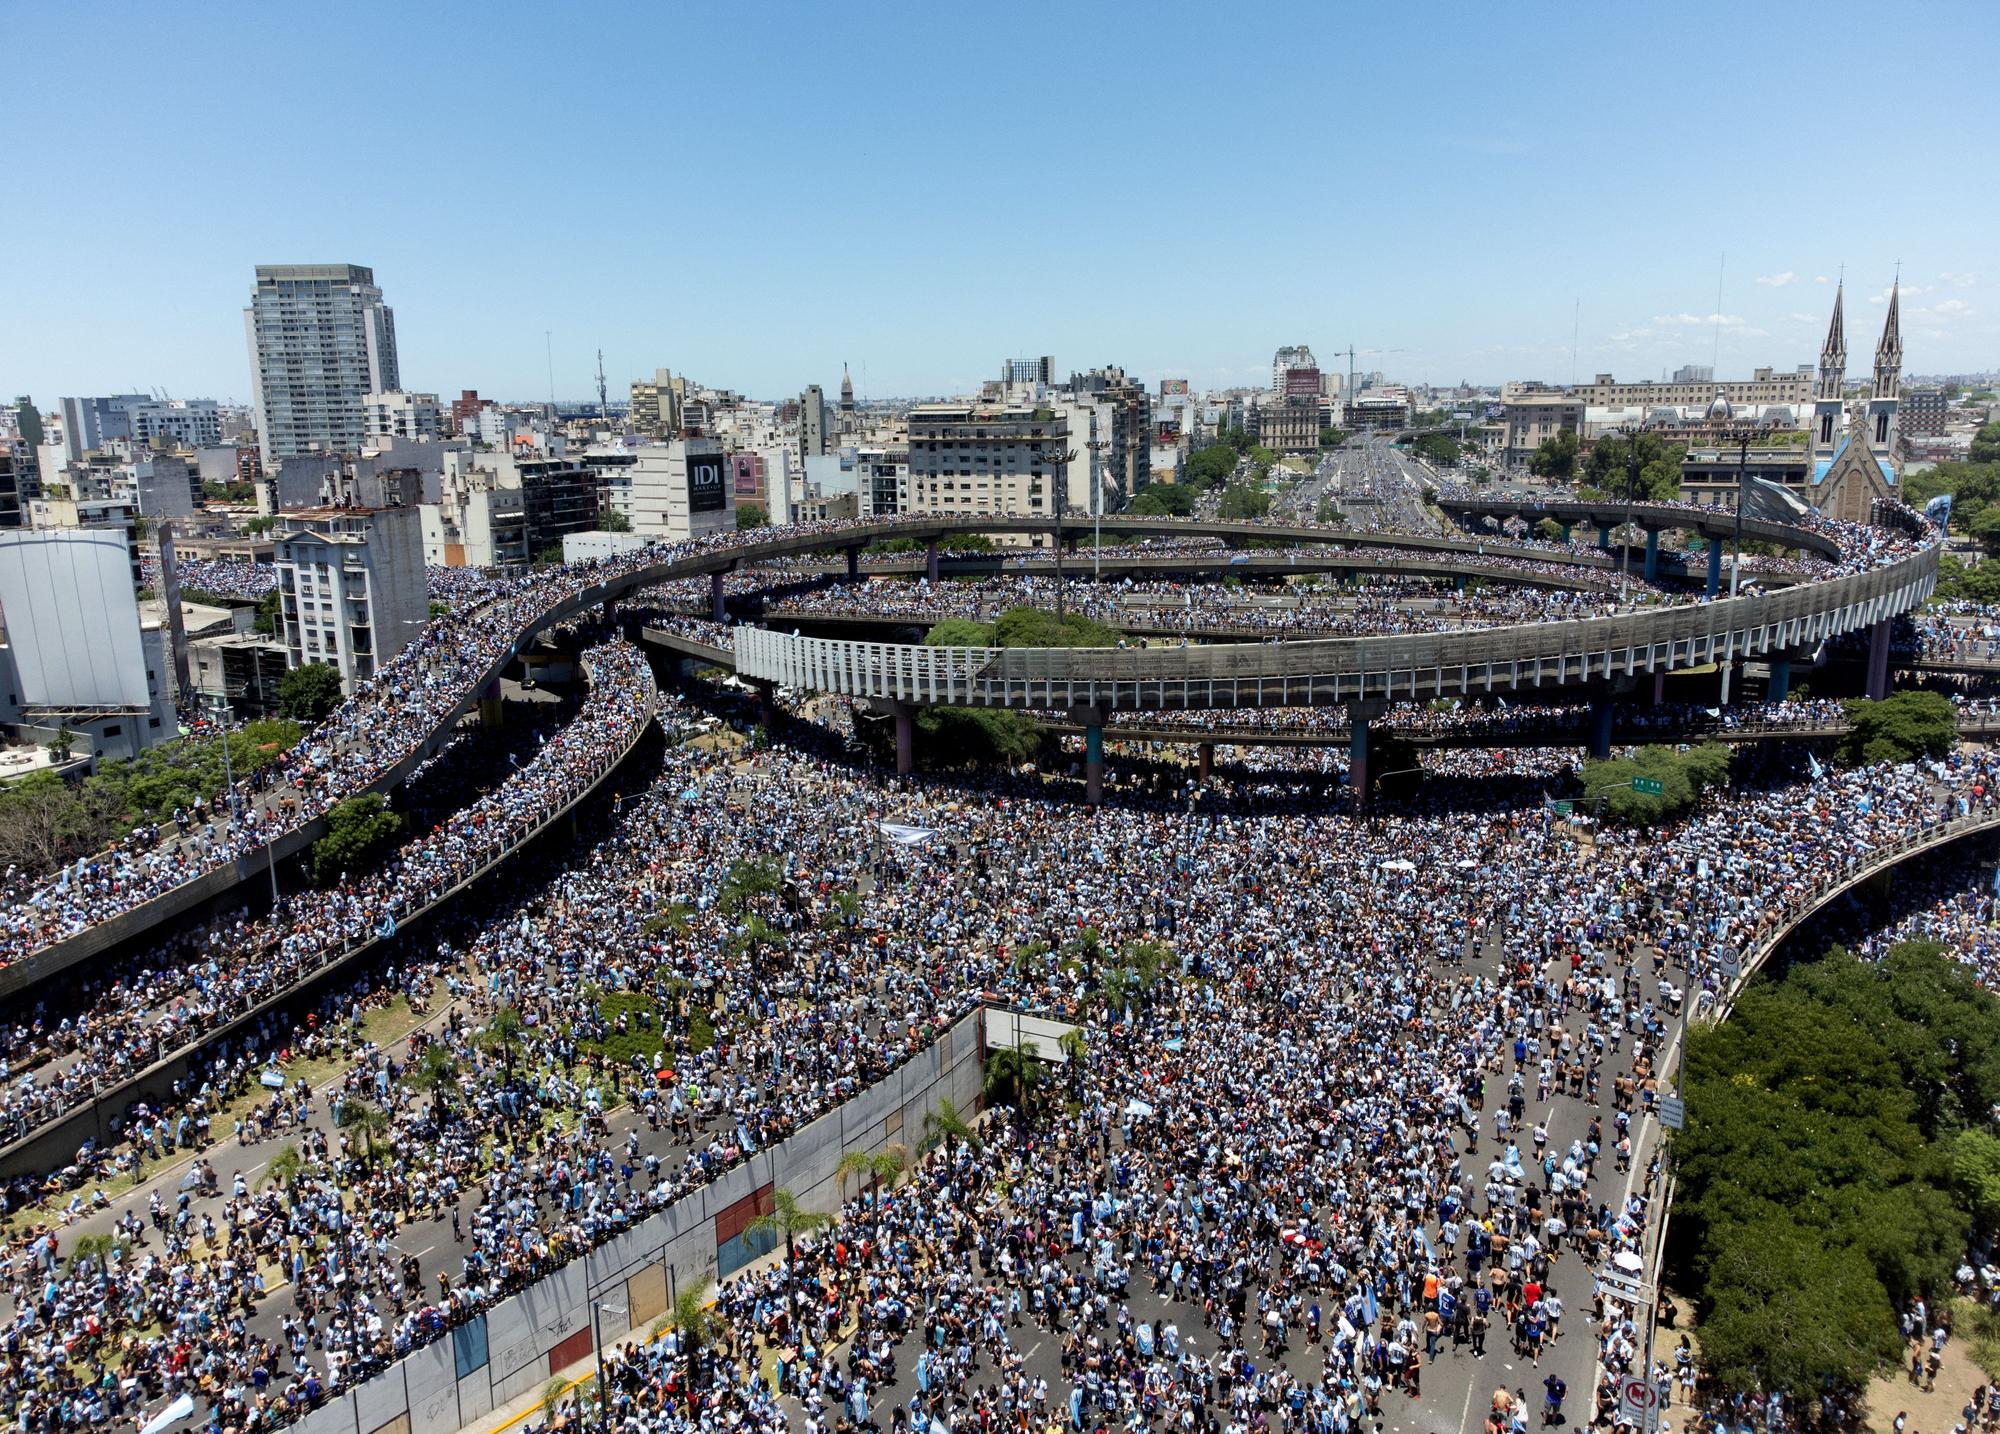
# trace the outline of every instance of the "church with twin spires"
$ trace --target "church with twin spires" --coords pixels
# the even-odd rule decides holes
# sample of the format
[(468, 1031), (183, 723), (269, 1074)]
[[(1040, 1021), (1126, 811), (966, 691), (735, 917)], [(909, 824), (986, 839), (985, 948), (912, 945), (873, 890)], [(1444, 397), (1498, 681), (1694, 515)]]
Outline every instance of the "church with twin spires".
[(1899, 280), (1891, 289), (1884, 328), (1876, 350), (1872, 380), (1868, 394), (1849, 405), (1845, 393), (1846, 350), (1843, 313), (1844, 283), (1837, 289), (1831, 322), (1820, 358), (1813, 403), (1807, 500), (1825, 516), (1852, 522), (1866, 522), (1875, 499), (1899, 499), (1898, 478), (1892, 461), (1897, 440), (1902, 344), (1899, 334)]

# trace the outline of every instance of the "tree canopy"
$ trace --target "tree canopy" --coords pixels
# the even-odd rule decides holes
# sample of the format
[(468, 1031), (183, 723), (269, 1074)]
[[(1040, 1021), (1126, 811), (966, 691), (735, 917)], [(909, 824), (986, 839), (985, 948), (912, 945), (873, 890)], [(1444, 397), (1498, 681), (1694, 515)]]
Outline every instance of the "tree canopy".
[(1271, 494), (1245, 483), (1233, 483), (1223, 492), (1218, 509), (1218, 517), (1228, 521), (1250, 521), (1262, 518), (1268, 514), (1273, 499)]
[(1127, 511), (1136, 514), (1155, 516), (1187, 516), (1193, 512), (1197, 495), (1194, 487), (1181, 483), (1165, 484), (1156, 482), (1143, 489), (1130, 503)]
[(1579, 449), (1579, 439), (1573, 430), (1564, 430), (1541, 443), (1530, 457), (1529, 470), (1535, 475), (1566, 483), (1575, 475)]
[(1684, 1072), (1687, 1126), (1673, 1139), (1680, 1183), (1669, 1253), (1678, 1287), (1692, 1290), (1700, 1307), (1703, 1359), (1729, 1388), (1811, 1394), (1828, 1382), (1852, 1391), (1900, 1349), (1895, 1303), (1919, 1293), (1936, 1298), (1947, 1292), (1975, 1213), (2000, 1214), (2000, 1144), (1981, 1128), (2000, 1091), (2000, 1001), (1979, 987), (1970, 971), (1934, 943), (1914, 942), (1894, 946), (1877, 965), (1840, 950), (1742, 994), (1729, 1021), (1690, 1030)]
[(1610, 435), (1597, 440), (1584, 467), (1585, 480), (1595, 488), (1621, 497), (1629, 495), (1641, 501), (1672, 500), (1680, 495), (1681, 465), (1686, 453), (1686, 444), (1666, 444), (1656, 432), (1644, 431), (1630, 436)]
[(735, 509), (736, 519), (736, 527), (741, 531), (769, 526), (769, 511), (762, 505), (752, 502), (738, 504)]
[[(1692, 809), (1705, 789), (1726, 783), (1730, 764), (1730, 750), (1722, 744), (1709, 743), (1683, 751), (1671, 746), (1644, 746), (1630, 754), (1585, 762), (1582, 775), (1587, 799), (1602, 803), (1606, 816), (1624, 825), (1649, 826), (1671, 821)], [(1660, 782), (1663, 790), (1658, 794), (1638, 792), (1632, 785), (1635, 778)]]
[(328, 813), (326, 834), (313, 843), (311, 850), (314, 877), (322, 883), (332, 882), (344, 872), (358, 870), (374, 861), (395, 843), (404, 826), (403, 816), (389, 809), (381, 794), (366, 793), (342, 800)]
[(326, 663), (310, 662), (288, 670), (279, 680), (276, 691), (277, 702), (281, 714), (288, 719), (307, 724), (316, 724), (332, 712), (341, 700), (341, 679), (338, 669)]
[(1852, 729), (1842, 742), (1841, 756), (1850, 764), (1911, 761), (1919, 757), (1940, 758), (1947, 754), (1957, 743), (1956, 710), (1950, 699), (1939, 693), (1905, 689), (1878, 701), (1852, 699), (1842, 703)]

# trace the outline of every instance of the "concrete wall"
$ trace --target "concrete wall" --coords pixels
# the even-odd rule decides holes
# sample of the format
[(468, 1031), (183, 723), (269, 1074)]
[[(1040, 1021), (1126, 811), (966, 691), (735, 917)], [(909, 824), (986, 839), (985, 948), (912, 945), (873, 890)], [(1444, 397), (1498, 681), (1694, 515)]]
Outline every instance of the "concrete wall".
[(878, 1151), (891, 1143), (920, 1144), (923, 1117), (944, 1097), (970, 1112), (980, 1093), (982, 1008), (962, 1017), (926, 1049), (880, 1081), (775, 1147), (764, 1151), (634, 1228), (534, 1284), (310, 1414), (299, 1426), (306, 1434), (446, 1434), (487, 1421), (494, 1409), (541, 1389), (557, 1370), (591, 1355), (591, 1301), (614, 1297), (629, 1313), (601, 1312), (598, 1331), (607, 1347), (634, 1333), (641, 1338), (670, 1306), (679, 1287), (714, 1278), (717, 1264), (716, 1214), (767, 1186), (787, 1188), (809, 1209), (837, 1209), (834, 1168), (848, 1150)]

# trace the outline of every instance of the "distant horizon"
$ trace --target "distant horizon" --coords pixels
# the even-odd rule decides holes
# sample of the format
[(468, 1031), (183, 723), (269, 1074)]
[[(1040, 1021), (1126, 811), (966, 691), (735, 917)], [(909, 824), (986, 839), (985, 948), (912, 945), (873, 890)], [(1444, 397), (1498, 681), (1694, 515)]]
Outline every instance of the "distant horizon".
[[(1976, 137), (2000, 129), (1999, 31), (1988, 5), (1946, 0), (1886, 26), (1878, 7), (1831, 0), (1801, 26), (1792, 11), (1708, 1), (1543, 16), (1451, 3), (1422, 15), (1280, 1), (1249, 28), (1179, 0), (1130, 16), (1033, 0), (1006, 13), (1007, 32), (1036, 42), (996, 44), (990, 16), (894, 1), (832, 12), (797, 4), (552, 15), (529, 4), (281, 10), (230, 0), (177, 11), (80, 0), (10, 16), (9, 43), (25, 59), (0, 101), (31, 175), (11, 195), (9, 343), (0, 347), (0, 392), (68, 396), (157, 388), (245, 404), (251, 387), (241, 316), (259, 263), (366, 264), (396, 314), (403, 383), (411, 391), (527, 395), (556, 391), (593, 391), (598, 349), (616, 391), (662, 367), (765, 400), (836, 383), (846, 360), (860, 397), (971, 392), (1009, 356), (1055, 354), (1065, 373), (1113, 362), (1147, 385), (1182, 376), (1202, 391), (1260, 384), (1278, 346), (1306, 341), (1329, 367), (1337, 347), (1400, 381), (1438, 386), (1656, 375), (1693, 362), (1727, 375), (1814, 362), (1843, 273), (1851, 372), (1868, 366), (1888, 286), (1901, 272), (1906, 367), (1935, 375), (2000, 370), (1999, 185)], [(341, 103), (244, 109), (254, 87), (189, 83), (171, 103), (80, 66), (106, 45), (162, 63), (196, 55), (242, 77), (339, 78)], [(641, 83), (637, 57), (674, 56), (670, 82)], [(88, 203), (107, 184), (159, 203)], [(1819, 119), (1838, 94), (1837, 132)]]

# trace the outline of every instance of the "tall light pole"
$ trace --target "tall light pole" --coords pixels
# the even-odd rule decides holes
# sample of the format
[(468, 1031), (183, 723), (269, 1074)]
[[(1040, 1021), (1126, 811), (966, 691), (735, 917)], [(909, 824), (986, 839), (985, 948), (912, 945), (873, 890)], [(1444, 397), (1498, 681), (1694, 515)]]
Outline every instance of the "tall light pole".
[(1103, 510), (1102, 485), (1099, 470), (1099, 454), (1107, 445), (1102, 439), (1091, 438), (1086, 444), (1090, 457), (1088, 476), (1090, 510), (1093, 517), (1093, 581), (1101, 581), (1101, 521)]
[(619, 1315), (626, 1314), (627, 1306), (621, 1298), (613, 1296), (591, 1300), (592, 1335), (596, 1366), (596, 1390), (598, 1398), (599, 1428), (610, 1429), (609, 1406), (609, 1392), (606, 1387), (599, 1317), (599, 1310), (606, 1310)]
[(1066, 470), (1078, 454), (1074, 448), (1049, 456), (1053, 467), (1051, 490), (1052, 505), (1055, 515), (1054, 537), (1056, 588), (1056, 613), (1059, 623), (1065, 619), (1062, 521), (1066, 495)]

